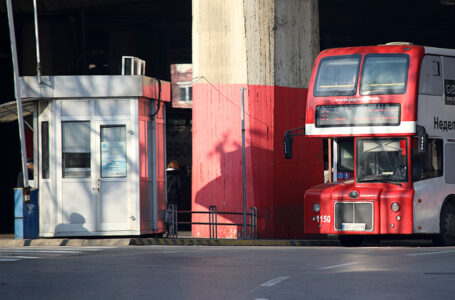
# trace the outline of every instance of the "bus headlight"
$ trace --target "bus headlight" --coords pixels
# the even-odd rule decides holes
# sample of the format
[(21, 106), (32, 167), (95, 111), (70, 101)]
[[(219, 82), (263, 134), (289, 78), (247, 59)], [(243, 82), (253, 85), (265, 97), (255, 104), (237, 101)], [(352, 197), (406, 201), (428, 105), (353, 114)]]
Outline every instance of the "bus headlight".
[(400, 210), (400, 207), (398, 203), (394, 202), (395, 203), (392, 203), (391, 207), (392, 211), (397, 212)]
[(317, 213), (318, 212), (320, 211), (320, 205), (317, 203), (316, 202), (313, 206), (313, 211)]

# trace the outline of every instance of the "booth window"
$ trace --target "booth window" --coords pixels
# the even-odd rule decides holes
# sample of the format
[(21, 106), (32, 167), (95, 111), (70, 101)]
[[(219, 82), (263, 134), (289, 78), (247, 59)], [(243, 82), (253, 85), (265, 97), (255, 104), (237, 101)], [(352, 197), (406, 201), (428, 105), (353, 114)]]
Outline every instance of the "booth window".
[(90, 145), (90, 121), (66, 121), (62, 123), (62, 153), (63, 165), (62, 169), (64, 178), (86, 178), (91, 176), (91, 171), (90, 164), (91, 160)]
[(110, 125), (106, 126), (101, 126), (101, 173), (101, 177), (106, 178), (126, 177), (127, 175), (126, 143), (126, 130), (125, 125)]
[(49, 179), (49, 121), (45, 121), (41, 123), (41, 152), (42, 174), (42, 178), (45, 179)]

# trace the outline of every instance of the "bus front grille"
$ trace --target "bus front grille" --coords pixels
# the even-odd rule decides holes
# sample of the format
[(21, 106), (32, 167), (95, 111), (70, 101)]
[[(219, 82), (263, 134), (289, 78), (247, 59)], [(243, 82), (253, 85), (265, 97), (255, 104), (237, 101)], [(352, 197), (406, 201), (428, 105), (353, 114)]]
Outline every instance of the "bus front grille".
[(335, 205), (335, 230), (350, 231), (373, 231), (373, 221), (374, 211), (372, 202), (336, 202)]

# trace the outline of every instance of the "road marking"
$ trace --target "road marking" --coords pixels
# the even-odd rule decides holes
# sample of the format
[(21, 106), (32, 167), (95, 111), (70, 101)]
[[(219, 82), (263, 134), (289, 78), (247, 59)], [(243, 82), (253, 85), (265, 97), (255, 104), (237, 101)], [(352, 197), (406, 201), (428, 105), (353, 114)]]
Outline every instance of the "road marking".
[(40, 257), (26, 256), (6, 256), (0, 255), (0, 259), (37, 259)]
[(259, 286), (266, 287), (271, 287), (281, 282), (290, 278), (289, 276), (279, 276), (264, 283)]
[(5, 258), (7, 259), (0, 258), (0, 262), (12, 262), (20, 260), (19, 259), (15, 259)]
[(14, 250), (6, 251), (8, 250), (2, 251), (0, 252), (5, 253), (5, 252), (9, 253), (40, 253), (59, 254), (78, 254), (82, 252), (83, 251), (71, 250), (27, 250), (29, 249), (25, 250)]
[[(22, 260), (41, 259), (59, 256), (80, 254), (90, 252), (101, 251), (108, 248), (109, 247), (94, 247), (87, 248), (85, 247), (48, 247), (50, 248), (42, 247), (38, 248), (32, 247), (25, 248), (0, 248), (0, 262), (14, 262)], [(114, 247), (110, 247), (109, 248), (116, 248)]]
[(361, 262), (351, 262), (353, 263), (348, 263), (336, 265), (329, 266), (318, 268), (321, 270), (325, 270), (337, 268), (348, 266), (359, 264), (363, 263)]
[(86, 246), (78, 247), (71, 247), (65, 246), (63, 247), (48, 247), (50, 248), (43, 247), (35, 248), (37, 247), (7, 248), (0, 248), (0, 253), (7, 252), (53, 252), (58, 253), (56, 252), (67, 253), (71, 253), (75, 251), (80, 252), (88, 252), (101, 251), (107, 249), (112, 249), (116, 247), (107, 246), (105, 247), (90, 247)]
[(424, 252), (420, 253), (408, 254), (405, 256), (413, 256), (428, 255), (439, 254), (450, 253), (454, 253), (455, 251), (440, 251), (438, 252)]

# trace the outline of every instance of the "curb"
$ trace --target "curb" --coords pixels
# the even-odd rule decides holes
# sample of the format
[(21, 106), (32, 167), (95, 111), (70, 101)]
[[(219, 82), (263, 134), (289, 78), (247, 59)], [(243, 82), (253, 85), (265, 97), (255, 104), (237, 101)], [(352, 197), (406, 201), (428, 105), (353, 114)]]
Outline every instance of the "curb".
[(10, 239), (0, 240), (0, 248), (15, 247), (40, 246), (71, 246), (75, 247), (86, 246), (129, 246), (131, 242), (131, 238), (126, 238), (122, 239), (30, 239), (18, 240)]
[(338, 240), (247, 240), (225, 239), (198, 239), (186, 238), (178, 239), (150, 238), (140, 238), (136, 239), (131, 239), (130, 245), (138, 246), (157, 245), (182, 246), (283, 246), (287, 247), (292, 246), (339, 246), (340, 244)]
[[(168, 238), (142, 238), (138, 237), (134, 238), (94, 238), (90, 239), (78, 238), (46, 238), (18, 240), (12, 239), (0, 239), (0, 248), (27, 247), (37, 247), (41, 246), (56, 247), (58, 246), (81, 247), (85, 246), (90, 247), (107, 247), (111, 246), (115, 247), (138, 246), (263, 246), (280, 247), (331, 246), (341, 246), (340, 240), (331, 238), (323, 239), (289, 240), (248, 240), (226, 239), (190, 238), (188, 237), (172, 239)], [(424, 247), (433, 246), (432, 240), (416, 239), (392, 240), (386, 239), (378, 243), (366, 243), (363, 247), (374, 246), (386, 247), (389, 246), (412, 247)]]
[(280, 246), (284, 247), (295, 246), (340, 246), (339, 240), (251, 240), (221, 239), (186, 238), (178, 238), (174, 239), (160, 238), (116, 238), (114, 239), (27, 239), (23, 240), (7, 239), (0, 240), (0, 248), (22, 247), (35, 246), (71, 246), (75, 247), (88, 246), (149, 246), (153, 245), (162, 246), (249, 246)]

